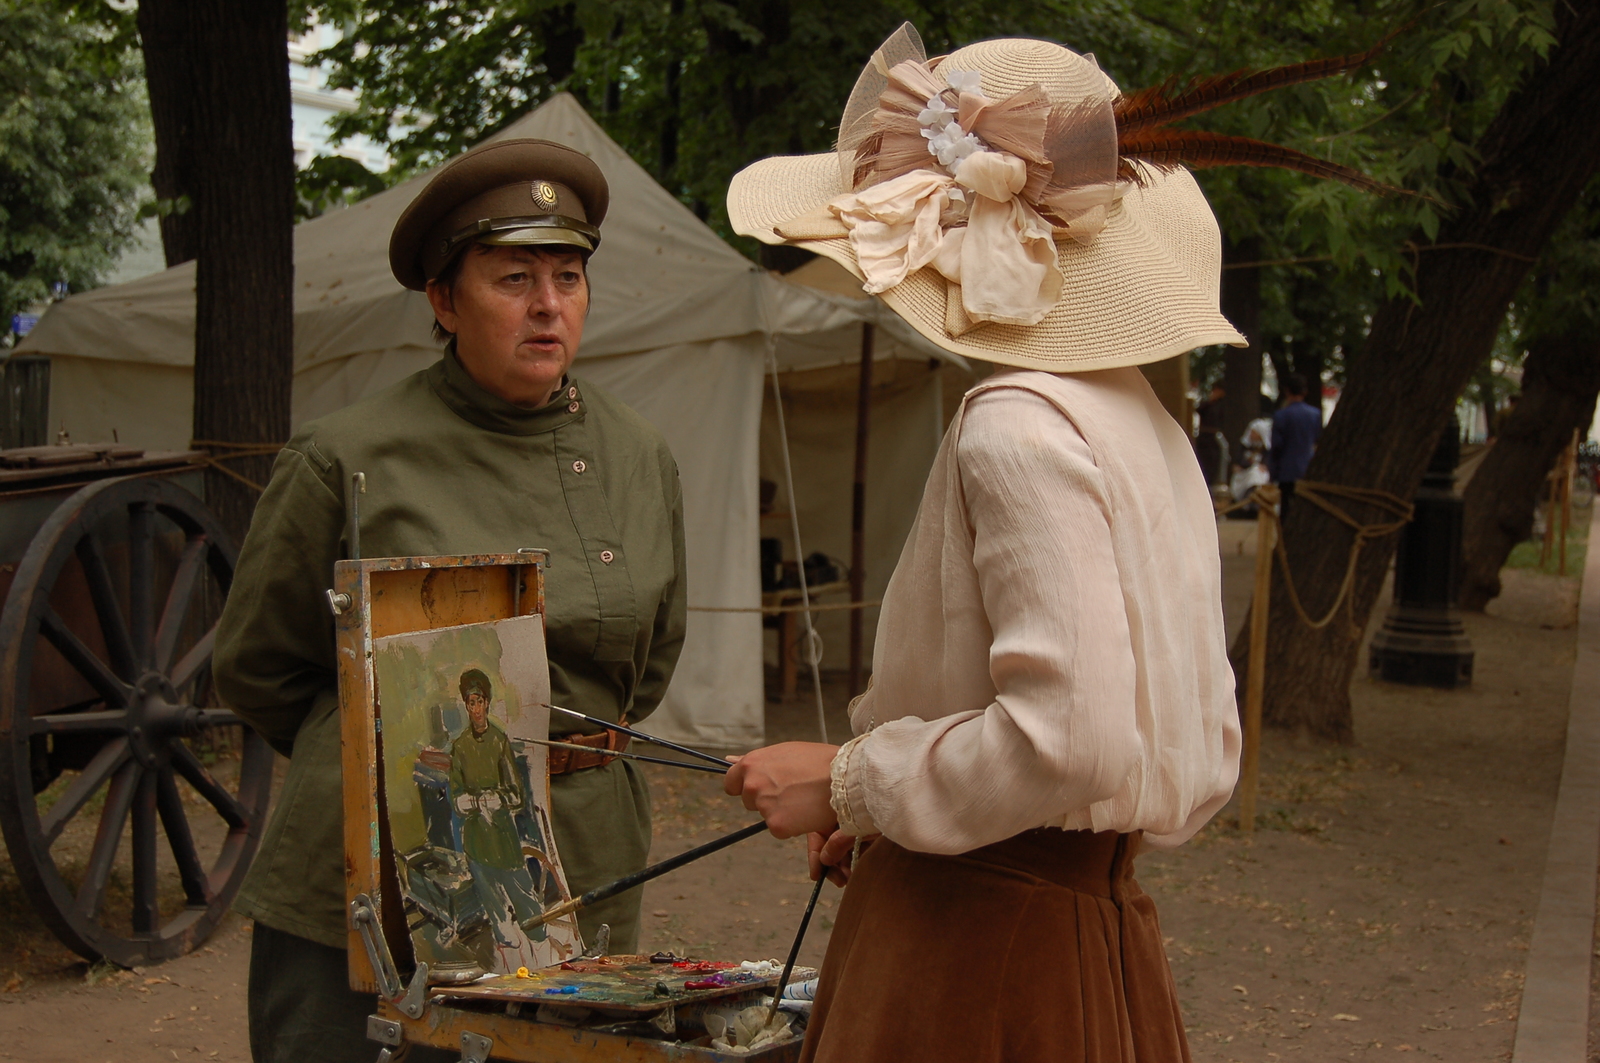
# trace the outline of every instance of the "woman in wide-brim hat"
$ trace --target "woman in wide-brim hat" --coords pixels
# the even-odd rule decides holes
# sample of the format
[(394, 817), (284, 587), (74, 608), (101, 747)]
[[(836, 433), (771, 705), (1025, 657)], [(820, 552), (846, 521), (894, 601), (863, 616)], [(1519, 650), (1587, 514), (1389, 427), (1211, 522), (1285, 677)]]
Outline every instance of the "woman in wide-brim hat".
[[(1209, 344), (1245, 342), (1218, 310), (1220, 239), (1215, 217), (1182, 162), (1278, 164), (1367, 184), (1361, 177), (1273, 146), (1166, 129), (1164, 123), (1204, 107), (1162, 89), (1126, 100), (1090, 58), (1040, 40), (988, 40), (929, 61), (908, 25), (875, 52), (845, 110), (836, 154), (764, 160), (737, 175), (729, 194), (730, 217), (739, 233), (808, 249), (841, 263), (933, 343), (1000, 367), (964, 398), (933, 464), (915, 525), (884, 596), (870, 688), (850, 706), (855, 737), (843, 746), (790, 742), (749, 753), (726, 780), (780, 837), (811, 832), (812, 873), (849, 881), (825, 959), (802, 1059), (824, 1061), (933, 1060), (1180, 1061), (1189, 1055), (1155, 910), (1131, 874), (1140, 846), (1174, 847), (1192, 836), (1227, 800), (1237, 776), (1240, 736), (1226, 651), (1214, 510), (1187, 433), (1165, 412), (1137, 367)], [(1230, 82), (1235, 97), (1264, 85)], [(1214, 84), (1208, 103), (1231, 98)]]

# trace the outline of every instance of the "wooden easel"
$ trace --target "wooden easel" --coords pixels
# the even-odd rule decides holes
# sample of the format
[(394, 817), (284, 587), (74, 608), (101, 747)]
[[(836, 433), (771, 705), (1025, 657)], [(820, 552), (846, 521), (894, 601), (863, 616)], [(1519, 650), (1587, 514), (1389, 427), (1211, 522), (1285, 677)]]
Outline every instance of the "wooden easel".
[(374, 693), (372, 642), (377, 637), (544, 613), (545, 550), (524, 550), (517, 553), (369, 559), (338, 562), (329, 601), (335, 615), (343, 758), (349, 982), (353, 991), (378, 994), (377, 1012), (367, 1022), (379, 1063), (393, 1059), (403, 1045), (420, 1044), (460, 1052), (463, 1063), (484, 1063), (491, 1059), (546, 1063), (699, 1063), (754, 1059), (769, 1063), (792, 1063), (800, 1056), (798, 1038), (741, 1057), (689, 1043), (631, 1036), (539, 1021), (501, 1003), (440, 1002), (416, 968), (399, 887), (382, 786), (382, 728)]

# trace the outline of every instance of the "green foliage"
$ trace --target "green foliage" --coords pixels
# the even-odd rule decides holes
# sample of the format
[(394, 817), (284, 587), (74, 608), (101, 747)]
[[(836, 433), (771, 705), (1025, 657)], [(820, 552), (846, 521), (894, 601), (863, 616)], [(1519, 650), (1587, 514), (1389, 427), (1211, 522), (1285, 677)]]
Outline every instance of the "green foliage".
[(1408, 295), (1417, 264), (1473, 176), (1475, 145), (1509, 94), (1553, 43), (1551, 5), (1543, 0), (1463, 0), (1421, 7), (1410, 0), (1300, 4), (1280, 0), (1244, 7), (1174, 2), (1171, 26), (1185, 46), (1182, 73), (1198, 73), (1240, 66), (1255, 67), (1362, 50), (1388, 30), (1404, 27), (1377, 60), (1349, 75), (1274, 92), (1206, 115), (1194, 123), (1205, 128), (1273, 141), (1354, 167), (1410, 193), (1374, 198), (1340, 185), (1276, 171), (1221, 169), (1198, 174), (1229, 240), (1259, 239), (1261, 260), (1278, 264), (1264, 269), (1261, 339), (1275, 365), (1302, 370), (1317, 366), (1339, 382), (1362, 345), (1371, 316), (1386, 298)]
[(398, 160), (391, 180), (442, 160), (477, 142), (559, 91), (571, 91), (638, 162), (727, 237), (724, 192), (737, 169), (767, 155), (829, 150), (842, 106), (867, 56), (901, 21), (912, 20), (935, 55), (984, 36), (1039, 35), (1090, 52), (1124, 89), (1133, 90), (1172, 75), (1189, 77), (1362, 51), (1392, 29), (1400, 32), (1375, 62), (1349, 75), (1281, 90), (1197, 117), (1195, 127), (1266, 139), (1350, 165), (1411, 193), (1383, 198), (1278, 170), (1222, 169), (1199, 173), (1229, 243), (1258, 239), (1263, 272), (1263, 340), (1276, 361), (1321, 366), (1338, 380), (1382, 300), (1407, 293), (1418, 262), (1472, 177), (1475, 143), (1522, 76), (1553, 45), (1553, 0), (1269, 0), (1243, 5), (1214, 0), (869, 0), (843, 5), (816, 0), (516, 1), (473, 9), (442, 0), (325, 0), (317, 16), (346, 26), (346, 39), (326, 53), (334, 84), (359, 90), (361, 106), (333, 121), (335, 135), (366, 134)]
[(107, 8), (81, 13), (73, 4), (40, 0), (0, 0), (0, 153), (0, 322), (8, 322), (12, 313), (47, 296), (51, 284), (65, 280), (73, 290), (93, 287), (132, 236), (149, 167), (148, 115), (137, 51), (131, 48), (132, 15)]
[(1566, 218), (1546, 249), (1517, 302), (1514, 317), (1524, 320), (1524, 336), (1572, 334), (1600, 337), (1600, 178), (1591, 181), (1583, 196)]
[(935, 54), (982, 37), (1023, 34), (1051, 37), (1114, 53), (1130, 68), (1152, 68), (1164, 34), (1137, 19), (1128, 0), (922, 3), (886, 0), (841, 5), (808, 0), (671, 0), (664, 4), (632, 0), (563, 4), (526, 0), (472, 10), (440, 0), (332, 0), (319, 14), (346, 26), (346, 39), (323, 54), (332, 65), (330, 84), (359, 90), (361, 106), (331, 123), (336, 137), (363, 134), (386, 146), (397, 162), (396, 176), (436, 163), (472, 145), (561, 90), (572, 92), (637, 161), (727, 236), (723, 201), (728, 182), (739, 168), (766, 155), (830, 149), (844, 102), (870, 51), (903, 21), (913, 20)]
[(317, 156), (309, 165), (297, 171), (295, 219), (297, 223), (320, 215), (333, 208), (348, 205), (388, 187), (383, 175), (373, 173), (354, 160), (344, 156)]

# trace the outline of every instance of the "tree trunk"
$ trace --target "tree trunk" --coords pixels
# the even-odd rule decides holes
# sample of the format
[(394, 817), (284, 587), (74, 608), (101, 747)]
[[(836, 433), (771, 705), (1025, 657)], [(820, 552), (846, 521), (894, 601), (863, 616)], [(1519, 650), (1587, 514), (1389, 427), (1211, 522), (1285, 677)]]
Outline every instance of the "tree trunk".
[[(1222, 275), (1220, 301), (1222, 313), (1251, 342), (1248, 348), (1224, 348), (1222, 432), (1227, 440), (1231, 462), (1237, 463), (1241, 454), (1241, 440), (1250, 422), (1260, 415), (1263, 345), (1261, 341), (1261, 268), (1256, 265), (1242, 268), (1224, 268)], [(1237, 243), (1224, 242), (1224, 267), (1232, 263), (1260, 262), (1262, 255), (1260, 238), (1251, 237)]]
[(1515, 409), (1505, 418), (1497, 438), (1464, 492), (1463, 589), (1461, 607), (1478, 612), (1501, 591), (1499, 572), (1513, 547), (1530, 534), (1535, 509), (1545, 478), (1575, 430), (1581, 432), (1591, 425), (1600, 388), (1600, 341), (1590, 332), (1572, 332), (1536, 338), (1530, 345), (1524, 367), (1521, 398)]
[[(1415, 492), (1436, 442), (1473, 370), (1487, 358), (1508, 303), (1549, 237), (1600, 164), (1600, 26), (1600, 4), (1557, 5), (1557, 49), (1512, 93), (1477, 145), (1482, 161), (1464, 202), (1439, 230), (1435, 249), (1417, 232), (1416, 304), (1399, 297), (1379, 307), (1363, 350), (1349, 367), (1347, 386), (1321, 440), (1305, 479), (1381, 490), (1407, 500)], [(1353, 739), (1349, 690), (1366, 622), (1384, 580), (1395, 543), (1392, 537), (1366, 545), (1355, 571), (1347, 611), (1316, 632), (1296, 619), (1279, 571), (1275, 571), (1269, 630), (1264, 717), (1271, 724), (1339, 742)], [(1291, 508), (1284, 532), (1291, 570), (1309, 614), (1322, 615), (1344, 581), (1352, 533), (1311, 504)], [(1377, 522), (1381, 516), (1365, 506), (1344, 504), (1357, 520)], [(1243, 635), (1234, 648), (1235, 667), (1242, 675), (1249, 644)]]
[(157, 198), (169, 208), (158, 218), (167, 268), (173, 267), (196, 257), (195, 215), (187, 209), (192, 204), (193, 172), (196, 145), (192, 111), (197, 57), (187, 43), (188, 6), (185, 0), (140, 0), (137, 17), (156, 144), (152, 184)]
[[(190, 212), (162, 230), (170, 262), (176, 253), (197, 258), (193, 438), (221, 458), (230, 450), (210, 444), (282, 444), (289, 435), (293, 346), (293, 231), (294, 175), (287, 65), (287, 11), (283, 0), (142, 0), (139, 14), (158, 143), (158, 171), (193, 202)], [(205, 476), (206, 501), (232, 535), (243, 538), (256, 502), (256, 491), (234, 477), (209, 467)], [(229, 459), (227, 467), (248, 480), (264, 484), (271, 470), (270, 455)]]

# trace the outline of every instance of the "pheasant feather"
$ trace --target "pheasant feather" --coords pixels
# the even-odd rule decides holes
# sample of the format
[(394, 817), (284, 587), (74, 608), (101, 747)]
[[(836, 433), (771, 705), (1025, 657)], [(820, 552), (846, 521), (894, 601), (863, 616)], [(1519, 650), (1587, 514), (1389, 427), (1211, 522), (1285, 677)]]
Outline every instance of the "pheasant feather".
[(1255, 166), (1284, 168), (1321, 178), (1338, 180), (1363, 191), (1392, 194), (1402, 191), (1376, 181), (1353, 169), (1288, 148), (1248, 138), (1201, 131), (1157, 129), (1135, 134), (1120, 141), (1119, 177), (1142, 184), (1142, 175), (1135, 161), (1144, 162), (1162, 171), (1171, 171), (1182, 165), (1197, 168), (1224, 166)]
[(1175, 76), (1155, 85), (1118, 99), (1113, 107), (1119, 134), (1129, 134), (1167, 124), (1262, 92), (1332, 76), (1363, 66), (1378, 54), (1400, 30), (1396, 29), (1364, 52), (1337, 57), (1325, 58), (1254, 72), (1243, 70), (1191, 80), (1180, 89), (1180, 80)]

